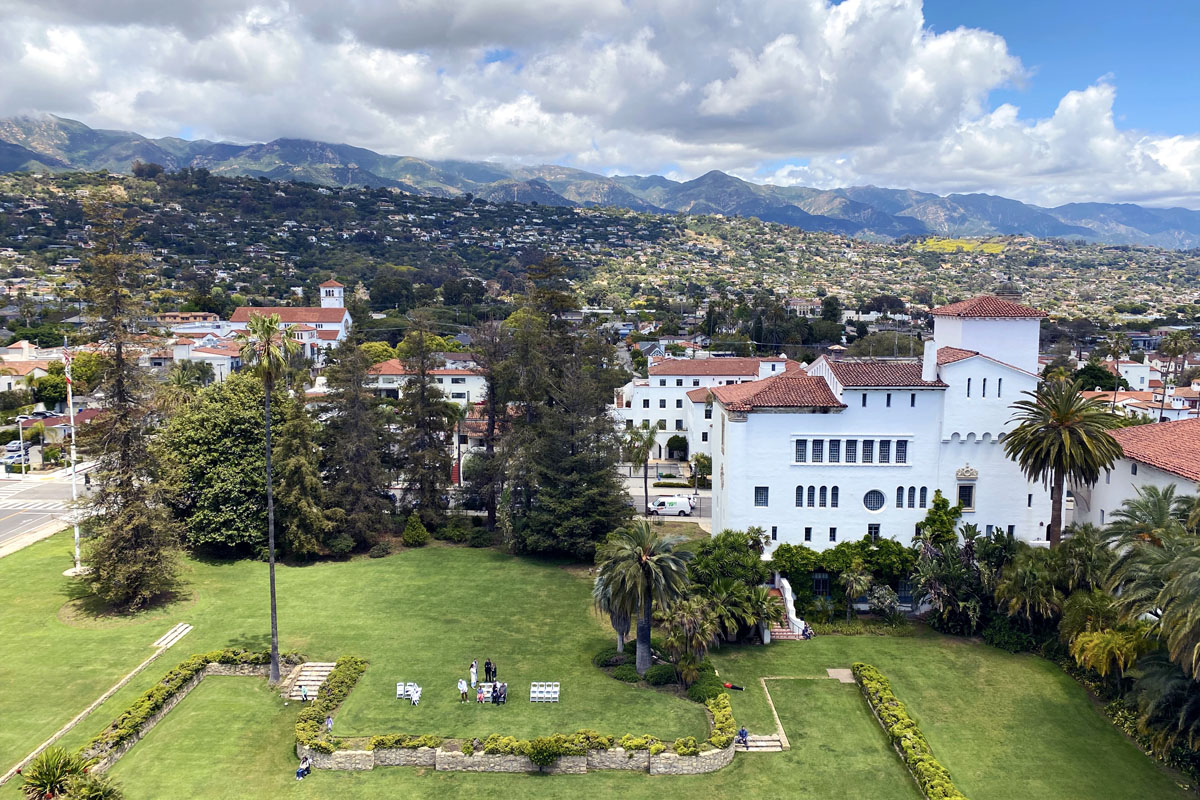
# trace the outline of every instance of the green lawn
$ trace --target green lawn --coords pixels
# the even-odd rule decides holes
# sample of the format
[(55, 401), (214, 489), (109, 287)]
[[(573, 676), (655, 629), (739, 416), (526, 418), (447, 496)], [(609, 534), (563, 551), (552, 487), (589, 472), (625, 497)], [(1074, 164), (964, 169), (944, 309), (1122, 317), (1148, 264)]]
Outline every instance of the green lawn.
[[(281, 644), (321, 661), (354, 652), (372, 664), (335, 720), (341, 734), (402, 732), (465, 736), (501, 732), (525, 736), (589, 727), (611, 733), (648, 732), (668, 738), (704, 730), (703, 710), (685, 699), (621, 684), (594, 670), (589, 656), (611, 639), (606, 626), (590, 610), (587, 571), (465, 548), (432, 547), (389, 557), (279, 569)], [(609, 773), (562, 777), (449, 774), (390, 767), (365, 774), (317, 773), (297, 786), (291, 745), (296, 704), (286, 707), (258, 679), (210, 678), (114, 768), (132, 800), (162, 797), (272, 797), (286, 791), (298, 797), (561, 797), (625, 795), (636, 799), (683, 795), (822, 798), (915, 797), (913, 786), (853, 686), (827, 681), (772, 680), (772, 695), (794, 749), (786, 753), (739, 756), (730, 768), (709, 776), (675, 778)], [(723, 677), (748, 689), (733, 694), (735, 716), (754, 732), (770, 732), (775, 727), (758, 676), (824, 676), (826, 667), (848, 667), (855, 659), (873, 663), (888, 675), (962, 790), (973, 800), (1182, 797), (1168, 776), (1128, 743), (1090, 703), (1084, 692), (1052, 664), (1030, 656), (1013, 656), (977, 643), (929, 634), (905, 638), (823, 636), (811, 641), (726, 649), (714, 655)], [(0, 764), (13, 763), (150, 653), (149, 644), (177, 621), (191, 622), (196, 629), (62, 741), (78, 748), (175, 663), (191, 653), (229, 645), (264, 647), (267, 629), (265, 565), (185, 561), (186, 596), (171, 606), (125, 621), (107, 621), (72, 612), (67, 578), (69, 540), (60, 535), (0, 560), (0, 637), (10, 645), (0, 663)], [(458, 706), (454, 684), (472, 657), (496, 659), (514, 694), (507, 707)], [(557, 706), (532, 705), (523, 699), (531, 680), (560, 680), (564, 701)], [(421, 707), (414, 708), (393, 699), (396, 680), (417, 681), (426, 688)], [(0, 791), (3, 800), (18, 796), (14, 782)]]

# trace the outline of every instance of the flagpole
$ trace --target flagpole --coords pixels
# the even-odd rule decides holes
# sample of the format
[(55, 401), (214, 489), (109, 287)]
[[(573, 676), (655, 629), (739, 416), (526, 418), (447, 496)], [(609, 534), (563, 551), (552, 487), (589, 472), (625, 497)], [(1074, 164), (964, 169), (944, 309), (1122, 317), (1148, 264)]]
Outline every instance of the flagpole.
[(71, 358), (67, 349), (66, 337), (64, 335), (64, 345), (63, 356), (64, 360), (70, 433), (70, 450), (72, 493), (72, 515), (74, 523), (74, 571), (78, 574), (81, 570), (80, 535), (77, 482), (75, 411), (73, 403), (73, 384), (71, 376)]

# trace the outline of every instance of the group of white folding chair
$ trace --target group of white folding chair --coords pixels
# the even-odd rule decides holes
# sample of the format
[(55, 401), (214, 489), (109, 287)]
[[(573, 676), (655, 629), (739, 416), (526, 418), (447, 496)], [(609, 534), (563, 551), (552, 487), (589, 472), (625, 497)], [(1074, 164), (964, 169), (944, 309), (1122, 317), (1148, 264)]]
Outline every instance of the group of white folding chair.
[(411, 704), (415, 706), (419, 704), (422, 690), (420, 686), (414, 683), (397, 682), (396, 687), (396, 699), (409, 699)]
[(530, 702), (559, 702), (560, 690), (560, 684), (557, 682), (532, 682), (530, 692)]

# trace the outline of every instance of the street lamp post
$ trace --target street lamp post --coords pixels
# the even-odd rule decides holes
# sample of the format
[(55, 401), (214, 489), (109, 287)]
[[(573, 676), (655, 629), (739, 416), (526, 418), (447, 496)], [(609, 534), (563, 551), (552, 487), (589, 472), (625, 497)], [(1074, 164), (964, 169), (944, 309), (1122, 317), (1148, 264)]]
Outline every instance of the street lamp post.
[(76, 437), (75, 414), (73, 399), (73, 384), (71, 374), (71, 358), (64, 339), (64, 360), (70, 435), (70, 450), (72, 498), (72, 508), (74, 543), (74, 573), (79, 574), (82, 570), (81, 563), (79, 514), (77, 506), (78, 499), (77, 478)]

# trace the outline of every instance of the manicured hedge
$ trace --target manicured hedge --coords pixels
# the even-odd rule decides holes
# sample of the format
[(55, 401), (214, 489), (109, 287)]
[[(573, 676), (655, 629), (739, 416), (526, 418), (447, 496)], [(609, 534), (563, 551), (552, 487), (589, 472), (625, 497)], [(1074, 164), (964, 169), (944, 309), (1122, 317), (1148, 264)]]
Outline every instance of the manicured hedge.
[(631, 683), (636, 683), (640, 681), (641, 677), (632, 663), (624, 663), (612, 669), (612, 677), (618, 680)]
[(737, 727), (733, 717), (729, 695), (723, 692), (705, 703), (713, 718), (713, 729), (708, 741), (719, 749), (723, 749), (731, 744), (736, 736)]
[(679, 755), (686, 756), (698, 755), (700, 751), (700, 745), (696, 738), (690, 736), (676, 739), (673, 746), (674, 751)]
[(903, 704), (892, 692), (888, 679), (874, 667), (857, 661), (851, 666), (854, 676), (864, 694), (924, 795), (930, 800), (966, 800), (965, 796), (955, 787), (947, 770), (936, 760), (928, 743)]
[(325, 719), (332, 714), (351, 692), (368, 665), (365, 660), (352, 656), (343, 656), (336, 663), (335, 667), (318, 690), (316, 699), (299, 713), (295, 727), (295, 734), (297, 742), (318, 752), (333, 753), (341, 743), (335, 738), (330, 737), (324, 726)]
[(193, 655), (168, 672), (162, 679), (138, 698), (103, 731), (95, 737), (84, 747), (84, 751), (95, 754), (99, 751), (111, 750), (133, 737), (146, 722), (163, 708), (169, 700), (211, 663), (261, 665), (269, 663), (271, 655), (267, 652), (254, 652), (230, 648)]
[(645, 679), (651, 686), (660, 686), (678, 683), (678, 676), (675, 666), (671, 664), (659, 664), (651, 667), (645, 673)]
[(400, 748), (405, 749), (415, 749), (423, 747), (435, 748), (440, 747), (443, 742), (443, 738), (432, 735), (389, 734), (389, 735), (374, 736), (369, 741), (366, 747), (367, 750)]

